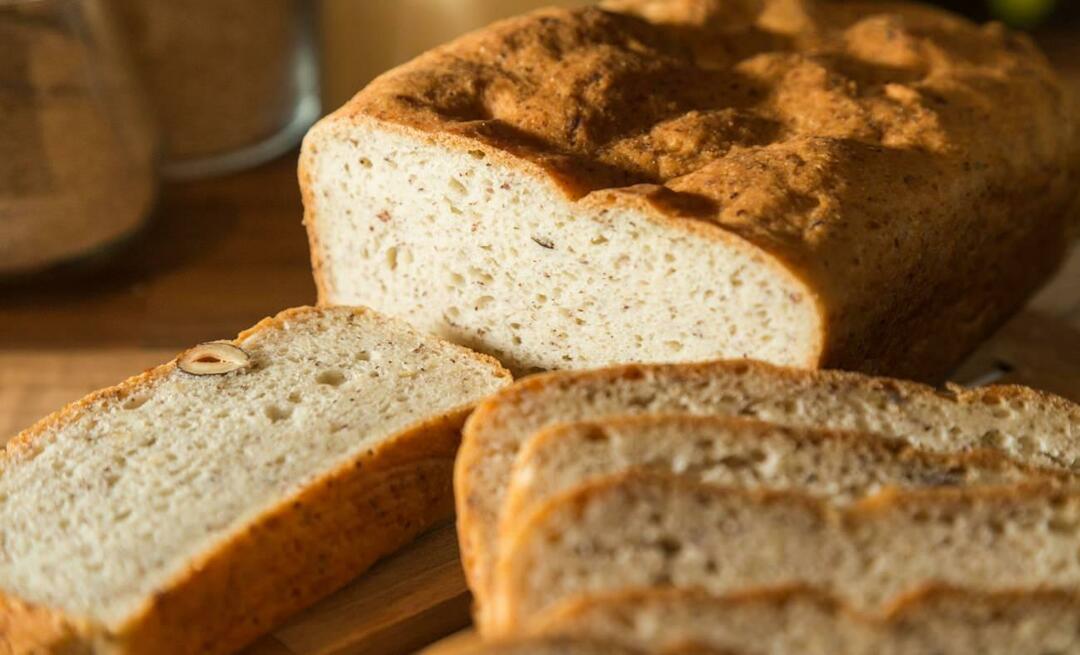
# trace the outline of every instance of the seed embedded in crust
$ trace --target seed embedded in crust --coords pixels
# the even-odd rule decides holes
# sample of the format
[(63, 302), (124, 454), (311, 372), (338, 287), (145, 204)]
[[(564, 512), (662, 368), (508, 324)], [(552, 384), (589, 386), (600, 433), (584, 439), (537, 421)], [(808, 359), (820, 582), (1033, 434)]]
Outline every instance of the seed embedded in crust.
[(248, 368), (251, 364), (249, 355), (238, 347), (228, 342), (210, 342), (201, 344), (189, 349), (181, 354), (178, 359), (178, 367), (185, 372), (194, 375), (220, 375), (241, 369)]

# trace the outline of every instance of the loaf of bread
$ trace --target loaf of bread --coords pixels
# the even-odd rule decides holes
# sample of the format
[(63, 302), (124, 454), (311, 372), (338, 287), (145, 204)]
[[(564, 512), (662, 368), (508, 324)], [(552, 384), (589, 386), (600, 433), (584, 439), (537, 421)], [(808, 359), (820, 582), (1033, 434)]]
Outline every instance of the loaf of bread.
[(940, 587), (924, 589), (908, 596), (877, 618), (857, 612), (828, 596), (805, 586), (781, 589), (749, 591), (718, 597), (700, 591), (650, 590), (580, 598), (547, 615), (533, 630), (546, 634), (569, 634), (596, 639), (606, 639), (651, 652), (688, 641), (766, 655), (1023, 655), (1073, 654), (1080, 651), (1080, 596), (1070, 592), (985, 593)]
[(481, 622), (498, 542), (498, 524), (517, 451), (537, 431), (557, 423), (617, 415), (674, 412), (747, 416), (783, 425), (866, 431), (907, 441), (923, 450), (951, 453), (993, 447), (1023, 463), (1072, 471), (1080, 468), (1080, 407), (1058, 397), (1018, 386), (939, 390), (921, 385), (851, 373), (801, 371), (760, 363), (735, 361), (689, 365), (632, 365), (594, 371), (552, 373), (528, 378), (483, 402), (468, 420), (454, 475), (459, 535), (468, 579), (477, 601)]
[(546, 501), (588, 481), (632, 470), (680, 476), (712, 484), (750, 489), (794, 490), (825, 498), (836, 504), (847, 504), (887, 488), (922, 488), (1006, 485), (1039, 479), (1065, 486), (1074, 486), (1073, 475), (1058, 470), (1021, 465), (994, 450), (948, 454), (916, 450), (905, 442), (872, 434), (786, 427), (743, 418), (682, 415), (640, 415), (559, 424), (539, 431), (525, 444), (514, 465), (501, 518), (500, 543)]
[(1080, 589), (1080, 494), (1035, 486), (884, 492), (843, 509), (798, 492), (764, 492), (712, 486), (676, 477), (629, 473), (584, 484), (544, 505), (502, 545), (490, 602), (491, 634), (520, 629), (561, 603), (583, 596), (649, 587), (704, 590), (719, 595), (746, 589), (804, 584), (817, 587), (861, 611), (878, 615), (904, 595), (932, 583), (990, 592), (1060, 588), (1071, 592)]
[(452, 461), (465, 415), (476, 401), (509, 382), (509, 375), (497, 362), (362, 308), (299, 308), (265, 320), (233, 341), (198, 345), (170, 363), (89, 396), (36, 424), (9, 442), (0, 456), (0, 653), (206, 654), (231, 652), (304, 605), (336, 589), (380, 557), (451, 514)]
[(462, 37), (382, 76), (308, 134), (301, 157), (300, 177), (319, 297), (323, 303), (364, 304), (500, 358), (512, 370), (582, 368), (634, 361), (688, 361), (744, 356), (788, 365), (850, 369), (914, 378), (942, 376), (1054, 270), (1065, 248), (1069, 206), (1079, 185), (1077, 119), (1049, 65), (1027, 38), (996, 25), (980, 27), (940, 10), (896, 2), (623, 0), (598, 8), (542, 10)]

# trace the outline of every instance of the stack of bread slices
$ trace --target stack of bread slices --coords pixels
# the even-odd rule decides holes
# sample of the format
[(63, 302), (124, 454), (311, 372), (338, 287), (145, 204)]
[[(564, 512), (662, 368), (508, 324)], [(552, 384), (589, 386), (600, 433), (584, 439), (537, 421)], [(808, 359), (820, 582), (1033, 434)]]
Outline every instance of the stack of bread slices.
[(850, 373), (804, 371), (745, 361), (691, 365), (642, 365), (535, 376), (504, 389), (480, 405), (468, 420), (455, 474), (459, 528), (467, 572), (477, 600), (477, 622), (489, 652), (549, 652), (552, 640), (580, 639), (585, 653), (597, 642), (644, 652), (685, 651), (787, 654), (1080, 653), (1080, 492), (1073, 480), (1080, 457), (1080, 407), (1048, 394), (1015, 386), (939, 390), (917, 384)]
[[(540, 10), (462, 37), (380, 77), (307, 135), (298, 172), (320, 306), (289, 309), (228, 341), (200, 344), (152, 371), (86, 397), (14, 437), (0, 452), (0, 654), (188, 655), (232, 652), (451, 514), (456, 499), (462, 551), (486, 651), (494, 653), (731, 653), (781, 655), (1047, 655), (1080, 651), (1080, 407), (1022, 387), (938, 390), (854, 373), (813, 372), (831, 367), (939, 381), (1054, 272), (1075, 229), (1080, 133), (1071, 102), (1047, 61), (1026, 38), (915, 4), (800, 0), (608, 0), (600, 7)], [(556, 370), (532, 377), (510, 387), (511, 374)]]

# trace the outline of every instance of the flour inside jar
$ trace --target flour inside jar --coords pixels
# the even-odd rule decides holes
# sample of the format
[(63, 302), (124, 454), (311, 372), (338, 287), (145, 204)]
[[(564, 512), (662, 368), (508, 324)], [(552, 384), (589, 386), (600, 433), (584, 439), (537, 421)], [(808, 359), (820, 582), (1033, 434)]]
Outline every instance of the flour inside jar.
[(0, 61), (0, 209), (0, 275), (7, 276), (33, 272), (59, 262), (93, 253), (136, 232), (150, 212), (156, 192), (155, 141), (130, 75), (115, 52), (108, 23), (97, 4), (44, 1), (9, 4), (0, 1), (0, 42), (5, 46)]

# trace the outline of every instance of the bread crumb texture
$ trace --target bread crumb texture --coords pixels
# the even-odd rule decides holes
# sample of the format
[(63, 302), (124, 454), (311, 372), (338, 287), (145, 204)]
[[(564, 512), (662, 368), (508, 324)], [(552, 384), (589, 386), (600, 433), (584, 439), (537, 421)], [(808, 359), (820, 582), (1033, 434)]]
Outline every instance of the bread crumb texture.
[(359, 308), (302, 308), (286, 311), (214, 349), (194, 349), (206, 358), (226, 347), (244, 354), (247, 365), (215, 374), (192, 374), (172, 362), (83, 399), (10, 440), (0, 458), (0, 653), (69, 652), (219, 653), (234, 650), (284, 617), (340, 586), (373, 562), (450, 513), (452, 460), (464, 415), (473, 403), (510, 381), (497, 362), (416, 331), (402, 323)]
[[(589, 367), (619, 361), (676, 361), (748, 355), (783, 364), (822, 365), (913, 377), (940, 376), (1055, 268), (1064, 247), (1068, 207), (1077, 187), (1078, 142), (1075, 116), (1050, 66), (1027, 38), (996, 25), (979, 26), (940, 10), (892, 2), (813, 3), (807, 0), (613, 0), (598, 8), (543, 10), (466, 35), (380, 77), (308, 136), (302, 171), (317, 276), (324, 299), (371, 303), (501, 357), (512, 369)], [(427, 247), (416, 235), (427, 230), (442, 247)]]
[(576, 597), (650, 587), (703, 590), (720, 595), (742, 590), (804, 584), (818, 587), (867, 614), (880, 614), (930, 582), (982, 592), (1004, 593), (1022, 589), (1075, 589), (1080, 576), (1076, 550), (1080, 495), (1035, 487), (887, 491), (843, 509), (800, 493), (760, 492), (698, 484), (673, 477), (652, 477), (630, 473), (586, 484), (548, 503), (503, 551), (497, 576), (495, 605), (501, 615), (499, 629), (518, 629), (565, 601)]
[[(564, 371), (529, 377), (483, 401), (469, 418), (456, 462), (455, 482), (459, 537), (468, 580), (481, 611), (476, 614), (481, 630), (487, 624), (484, 608), (494, 606), (492, 586), (494, 565), (505, 544), (497, 531), (501, 518), (511, 525), (527, 519), (522, 497), (512, 498), (515, 469), (528, 469), (528, 459), (544, 442), (531, 443), (538, 433), (572, 421), (599, 420), (676, 412), (701, 416), (735, 416), (795, 428), (846, 430), (901, 440), (917, 450), (937, 454), (922, 461), (953, 459), (982, 467), (997, 459), (987, 450), (1020, 464), (1019, 468), (999, 459), (999, 474), (1026, 476), (1025, 468), (1055, 469), (1072, 478), (1080, 468), (1080, 406), (1050, 394), (1018, 386), (936, 389), (929, 386), (847, 372), (785, 369), (758, 362), (731, 361), (689, 365), (630, 365), (594, 371)], [(560, 470), (554, 478), (537, 471), (539, 477), (529, 483), (536, 489), (547, 489), (545, 480), (565, 480), (589, 466), (590, 457), (584, 454), (570, 467)], [(879, 459), (874, 473), (862, 472), (863, 465), (853, 465), (854, 473), (818, 477), (818, 489), (856, 477), (887, 474)], [(663, 442), (649, 439), (647, 449), (663, 449)], [(768, 458), (737, 475), (767, 466)], [(798, 458), (785, 456), (782, 462), (794, 467)], [(523, 512), (519, 518), (508, 515), (507, 510)], [(603, 468), (612, 473), (616, 466), (606, 462)], [(952, 472), (941, 479), (956, 482)], [(912, 462), (910, 473), (921, 467)]]

